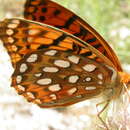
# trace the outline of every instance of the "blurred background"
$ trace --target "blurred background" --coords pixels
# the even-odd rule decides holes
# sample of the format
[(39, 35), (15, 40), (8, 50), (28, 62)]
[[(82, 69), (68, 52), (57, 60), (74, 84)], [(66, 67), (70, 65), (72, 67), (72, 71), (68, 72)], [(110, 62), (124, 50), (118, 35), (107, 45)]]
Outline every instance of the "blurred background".
[[(93, 100), (85, 101), (69, 107), (60, 109), (42, 109), (33, 104), (29, 103), (22, 97), (17, 95), (16, 91), (9, 86), (11, 81), (10, 77), (13, 71), (9, 59), (8, 55), (1, 43), (0, 45), (0, 104), (0, 130), (87, 130), (91, 129), (96, 130), (96, 129), (103, 130), (102, 126), (96, 115), (97, 111), (95, 105), (99, 101)], [(100, 33), (108, 43), (112, 46), (119, 58), (124, 70), (130, 73), (130, 13), (130, 0), (70, 0), (54, 0), (57, 2), (66, 7), (74, 12), (86, 21)], [(25, 0), (0, 0), (0, 18), (1, 20), (8, 17), (23, 17), (23, 13), (22, 15)], [(122, 109), (121, 112), (115, 115), (109, 111), (109, 115), (115, 116), (114, 121), (108, 121), (110, 126), (111, 130), (130, 130), (130, 111)]]

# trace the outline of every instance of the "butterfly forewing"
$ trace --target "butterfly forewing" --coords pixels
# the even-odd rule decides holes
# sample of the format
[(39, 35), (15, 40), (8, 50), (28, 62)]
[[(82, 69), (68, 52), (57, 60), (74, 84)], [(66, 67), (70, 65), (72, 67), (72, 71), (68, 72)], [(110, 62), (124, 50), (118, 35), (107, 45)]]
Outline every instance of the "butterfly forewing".
[(13, 65), (15, 66), (17, 62), (23, 58), (23, 56), (30, 52), (34, 50), (40, 50), (45, 48), (49, 48), (56, 49), (64, 51), (70, 51), (71, 53), (78, 54), (83, 56), (94, 60), (98, 62), (104, 63), (104, 62), (108, 64), (109, 65), (114, 67), (112, 63), (104, 56), (97, 50), (88, 44), (84, 42), (69, 34), (57, 29), (47, 25), (34, 22), (26, 20), (20, 19), (6, 19), (0, 23), (0, 36), (3, 41), (5, 46), (7, 49), (9, 54), (10, 54)]
[(72, 12), (58, 4), (49, 0), (27, 0), (25, 5), (25, 9), (24, 14), (25, 18), (28, 19), (41, 22), (41, 23), (45, 23), (51, 25), (68, 32), (78, 37), (88, 43), (95, 48), (101, 52), (108, 58), (109, 58), (118, 70), (121, 71), (122, 69), (117, 57), (111, 48), (105, 40), (90, 26), (83, 20)]
[(23, 95), (28, 101), (36, 103), (40, 106), (43, 107), (54, 107), (70, 105), (83, 100), (95, 97), (107, 90), (109, 92), (114, 85), (115, 87), (115, 81), (118, 79), (115, 79), (114, 83), (112, 80), (113, 73), (110, 68), (107, 67), (107, 65), (98, 63), (97, 62), (87, 58), (82, 57), (82, 56), (58, 50), (50, 49), (43, 49), (39, 51), (34, 51), (26, 55), (23, 59), (18, 62), (14, 73), (12, 77), (13, 77), (12, 85), (15, 87), (19, 94)]

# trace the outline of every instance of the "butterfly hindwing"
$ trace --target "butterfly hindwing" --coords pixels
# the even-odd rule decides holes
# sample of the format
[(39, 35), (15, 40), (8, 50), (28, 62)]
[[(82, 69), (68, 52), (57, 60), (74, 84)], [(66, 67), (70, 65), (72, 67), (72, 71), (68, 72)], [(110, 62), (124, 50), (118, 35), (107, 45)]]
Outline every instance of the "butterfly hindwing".
[(70, 105), (83, 100), (92, 98), (99, 95), (100, 94), (105, 90), (110, 90), (113, 84), (112, 78), (111, 78), (113, 74), (109, 68), (104, 64), (97, 63), (97, 62), (87, 58), (82, 57), (82, 56), (62, 51), (53, 49), (43, 49), (39, 51), (34, 51), (25, 55), (23, 59), (18, 62), (15, 71), (13, 75), (12, 86), (17, 90), (19, 94), (24, 96), (29, 102), (33, 102), (37, 104), (42, 107), (56, 107)]

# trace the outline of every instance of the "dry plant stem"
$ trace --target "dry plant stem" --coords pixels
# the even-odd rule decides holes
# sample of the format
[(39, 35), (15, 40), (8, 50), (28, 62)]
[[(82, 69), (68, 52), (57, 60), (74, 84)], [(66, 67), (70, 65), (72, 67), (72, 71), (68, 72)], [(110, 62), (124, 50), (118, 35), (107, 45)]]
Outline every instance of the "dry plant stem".
[[(97, 115), (100, 120), (103, 124), (106, 129), (106, 130), (110, 130), (109, 129), (106, 123), (105, 124), (105, 120), (104, 122), (101, 116), (100, 116), (105, 109), (106, 109), (109, 104), (110, 100), (106, 100), (108, 101), (104, 101), (100, 103), (96, 104), (96, 106), (98, 114)], [(104, 106), (100, 112), (98, 110), (98, 106), (105, 103), (106, 102), (105, 106)]]

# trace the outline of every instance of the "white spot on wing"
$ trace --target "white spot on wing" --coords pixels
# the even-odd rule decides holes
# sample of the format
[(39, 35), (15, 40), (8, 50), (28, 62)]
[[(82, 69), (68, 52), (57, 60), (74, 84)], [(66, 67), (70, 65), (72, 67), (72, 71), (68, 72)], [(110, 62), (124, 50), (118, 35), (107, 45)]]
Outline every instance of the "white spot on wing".
[(52, 94), (49, 96), (53, 99), (51, 100), (56, 100), (56, 95), (55, 94)]
[(12, 45), (11, 48), (13, 51), (17, 51), (18, 48), (14, 45)]
[(20, 75), (19, 74), (16, 78), (16, 82), (19, 84), (22, 80), (22, 76)]
[(36, 29), (30, 29), (28, 32), (29, 35), (35, 35), (40, 33), (40, 30)]
[(71, 75), (73, 76), (70, 76), (68, 80), (69, 80), (69, 83), (76, 83), (78, 81), (79, 77), (80, 76), (75, 75)]
[(22, 91), (25, 91), (25, 88), (23, 86), (19, 85), (17, 85), (17, 88)]
[(89, 82), (90, 80), (91, 82), (91, 77), (86, 77), (85, 81)]
[(8, 24), (8, 28), (14, 29), (15, 28), (19, 25), (15, 23), (10, 23), (12, 24)]
[(87, 90), (95, 90), (97, 88), (94, 86), (88, 86), (84, 89)]
[(35, 99), (33, 102), (37, 104), (42, 104), (41, 100), (39, 99)]
[(7, 35), (11, 35), (15, 32), (11, 29), (7, 29), (9, 30), (6, 30)]
[(77, 90), (77, 88), (73, 87), (75, 88), (72, 88), (67, 91), (69, 95), (70, 95), (74, 94)]
[(58, 68), (54, 67), (44, 67), (43, 70), (45, 72), (54, 72), (52, 73), (57, 72), (60, 70)]
[(58, 52), (55, 50), (50, 50), (48, 52), (47, 50), (44, 54), (46, 55), (53, 56)]
[(97, 75), (98, 78), (102, 80), (103, 78), (103, 74), (101, 73)]
[(9, 43), (13, 43), (14, 41), (15, 40), (11, 37), (8, 37), (8, 41)]
[(17, 19), (15, 19), (11, 21), (12, 23), (16, 24), (20, 24), (20, 21)]
[(52, 81), (52, 80), (48, 78), (43, 78), (45, 79), (41, 79), (37, 80), (37, 83), (40, 85), (47, 85), (51, 83)]
[(91, 72), (95, 70), (96, 68), (96, 66), (92, 64), (88, 64), (84, 66), (83, 65), (83, 69), (88, 72)]
[(59, 84), (54, 84), (56, 85), (52, 85), (48, 87), (49, 90), (53, 92), (58, 91), (61, 89), (61, 88)]
[(35, 99), (34, 95), (30, 92), (28, 92), (26, 93), (29, 98), (34, 99)]
[(60, 60), (55, 60), (54, 63), (56, 65), (63, 68), (66, 68), (70, 66), (70, 63), (68, 61)]
[(76, 98), (82, 98), (82, 95), (77, 95)]
[(33, 75), (35, 75), (35, 77), (39, 77), (43, 74), (41, 73), (37, 73)]
[(102, 81), (98, 81), (98, 84), (102, 85), (104, 83)]
[(20, 67), (20, 72), (22, 73), (26, 71), (28, 67), (27, 66), (25, 63), (22, 63)]
[(80, 63), (79, 62), (79, 60), (80, 58), (74, 55), (70, 56), (68, 56), (68, 59), (72, 62), (76, 64)]
[(38, 55), (36, 54), (32, 54), (27, 58), (27, 62), (31, 62), (29, 63), (34, 62), (38, 59)]

